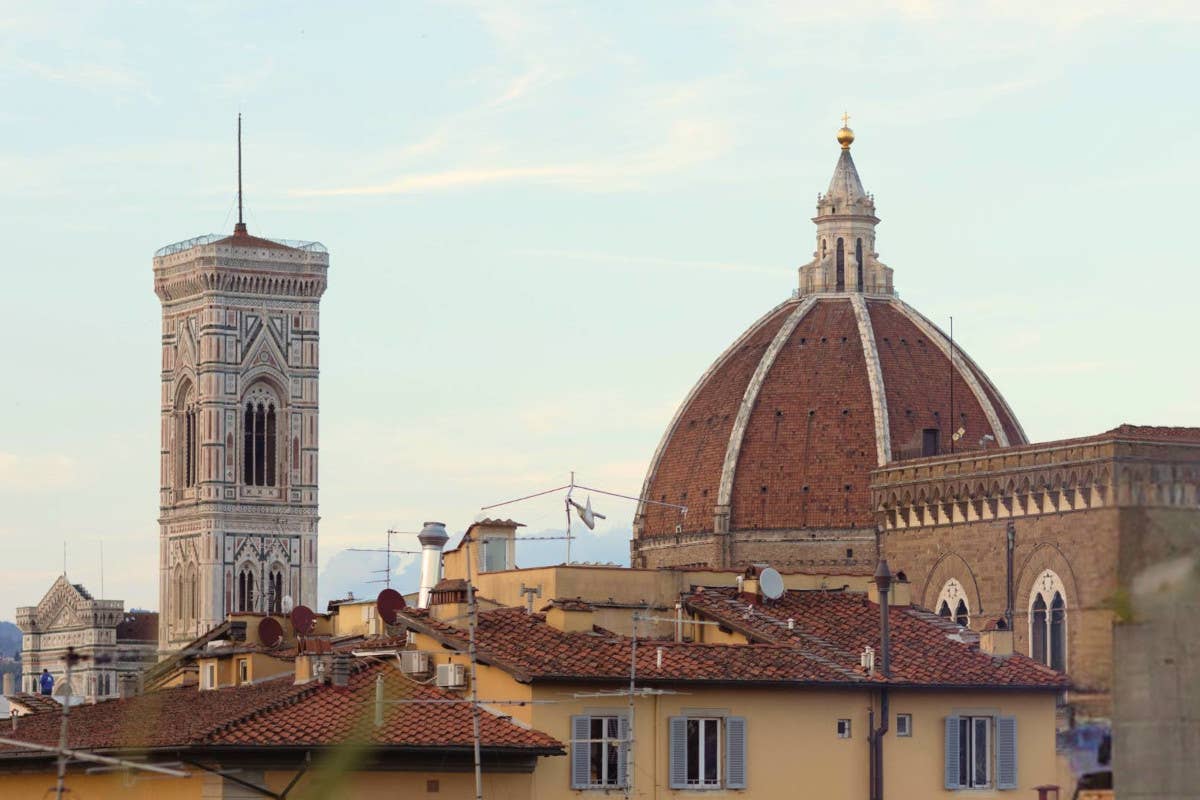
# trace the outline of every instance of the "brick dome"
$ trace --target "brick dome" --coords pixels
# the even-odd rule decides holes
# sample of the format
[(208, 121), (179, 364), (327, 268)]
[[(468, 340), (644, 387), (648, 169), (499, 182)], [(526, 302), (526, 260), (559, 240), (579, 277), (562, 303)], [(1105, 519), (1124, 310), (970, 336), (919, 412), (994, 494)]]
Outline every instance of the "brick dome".
[[(757, 531), (826, 531), (875, 528), (869, 489), (869, 473), (884, 463), (924, 455), (1027, 442), (1014, 414), (986, 375), (939, 328), (893, 294), (891, 269), (879, 262), (874, 250), (874, 199), (863, 191), (848, 149), (843, 149), (829, 192), (820, 197), (817, 216), (818, 242), (814, 260), (800, 269), (801, 291), (757, 321), (715, 361), (679, 407), (650, 463), (642, 495), (634, 525), (634, 555), (656, 537), (672, 537), (683, 544), (691, 534)], [(745, 561), (736, 557), (701, 557), (700, 561)], [(686, 506), (687, 514), (658, 502)], [(779, 563), (803, 563), (803, 559), (779, 559)]]

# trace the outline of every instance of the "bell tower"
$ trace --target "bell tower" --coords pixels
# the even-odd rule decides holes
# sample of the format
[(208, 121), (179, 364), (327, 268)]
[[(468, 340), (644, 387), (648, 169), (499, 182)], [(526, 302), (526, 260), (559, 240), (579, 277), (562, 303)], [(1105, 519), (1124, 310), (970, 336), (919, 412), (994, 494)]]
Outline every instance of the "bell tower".
[(329, 255), (320, 243), (268, 239), (250, 235), (241, 216), (240, 125), (239, 117), (239, 220), (232, 235), (208, 234), (161, 248), (153, 258), (154, 286), (162, 306), (160, 492), (160, 652), (175, 650), (223, 621), (231, 611), (283, 612), (289, 603), (317, 604), (319, 301), (325, 289)]

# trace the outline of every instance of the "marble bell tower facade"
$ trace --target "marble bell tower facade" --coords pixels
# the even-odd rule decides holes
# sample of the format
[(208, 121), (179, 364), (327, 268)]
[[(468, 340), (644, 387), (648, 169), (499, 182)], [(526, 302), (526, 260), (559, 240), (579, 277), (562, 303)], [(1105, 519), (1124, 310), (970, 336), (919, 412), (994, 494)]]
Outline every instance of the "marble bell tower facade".
[(231, 236), (209, 235), (161, 248), (153, 259), (155, 291), (162, 305), (160, 540), (160, 652), (178, 649), (236, 612), (286, 613), (293, 604), (317, 605), (319, 303), (326, 286), (328, 253), (320, 243), (274, 240), (251, 236), (240, 221)]

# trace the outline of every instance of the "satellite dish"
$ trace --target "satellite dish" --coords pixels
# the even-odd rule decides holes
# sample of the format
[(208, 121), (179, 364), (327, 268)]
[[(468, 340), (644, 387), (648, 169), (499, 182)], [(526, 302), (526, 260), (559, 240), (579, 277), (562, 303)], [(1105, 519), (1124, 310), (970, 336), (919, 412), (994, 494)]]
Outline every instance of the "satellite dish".
[(290, 613), (289, 617), (295, 631), (299, 635), (304, 635), (312, 632), (315, 621), (315, 613), (304, 604), (295, 606)]
[(285, 595), (282, 600), (282, 604), (281, 606), (283, 614), (290, 614), (294, 607), (294, 601), (291, 595)]
[(258, 623), (258, 637), (260, 642), (268, 648), (272, 648), (278, 645), (283, 639), (283, 630), (281, 625), (277, 620), (272, 617), (265, 617)]
[(568, 498), (570, 505), (574, 507), (580, 519), (589, 530), (594, 530), (596, 519), (606, 519), (606, 516), (594, 512), (591, 507), (590, 502), (590, 496), (588, 496), (585, 506), (578, 504), (575, 500)]
[(771, 600), (776, 600), (782, 597), (785, 591), (784, 582), (779, 572), (771, 567), (766, 567), (760, 573), (758, 577), (759, 583), (759, 588), (763, 596)]
[(386, 588), (378, 594), (376, 606), (379, 616), (389, 625), (395, 624), (398, 617), (398, 612), (407, 606), (403, 596), (397, 590)]

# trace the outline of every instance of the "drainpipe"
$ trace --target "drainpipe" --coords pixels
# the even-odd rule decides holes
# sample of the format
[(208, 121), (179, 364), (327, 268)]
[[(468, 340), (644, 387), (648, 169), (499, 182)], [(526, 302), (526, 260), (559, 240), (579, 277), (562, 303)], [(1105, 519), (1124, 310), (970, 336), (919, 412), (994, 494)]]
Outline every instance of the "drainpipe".
[(874, 579), (878, 590), (881, 620), (880, 672), (886, 684), (880, 690), (880, 711), (881, 723), (878, 728), (874, 728), (873, 712), (869, 721), (871, 727), (872, 789), (872, 800), (884, 800), (883, 738), (889, 730), (890, 716), (890, 700), (886, 681), (890, 680), (890, 639), (889, 594), (893, 578), (885, 559), (881, 559), (874, 574)]
[(1007, 551), (1006, 600), (1006, 611), (1005, 616), (1009, 631), (1013, 630), (1014, 601), (1013, 594), (1013, 578), (1015, 535), (1015, 524), (1010, 520), (1007, 524), (1006, 529)]

